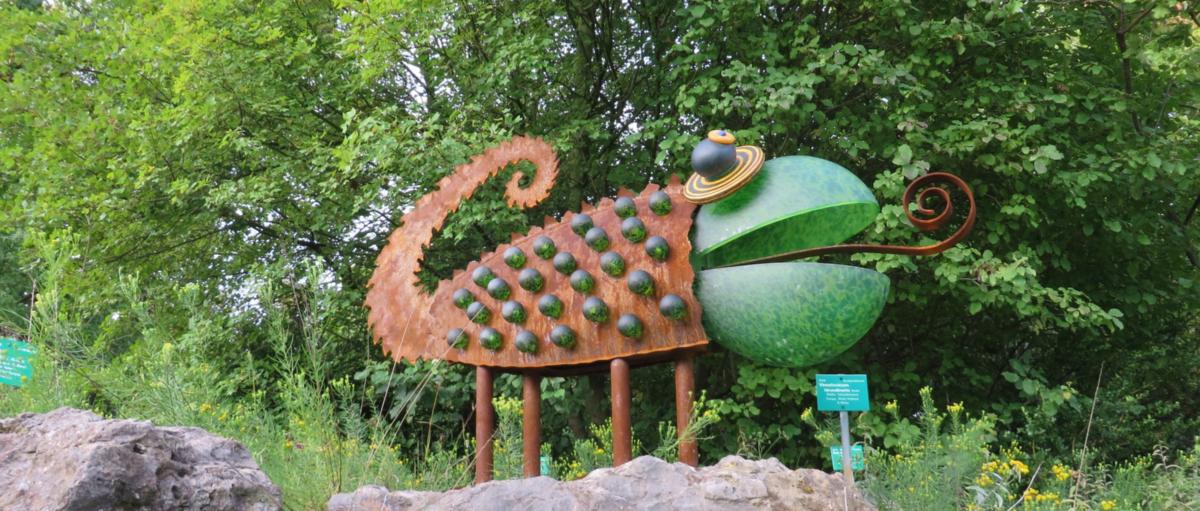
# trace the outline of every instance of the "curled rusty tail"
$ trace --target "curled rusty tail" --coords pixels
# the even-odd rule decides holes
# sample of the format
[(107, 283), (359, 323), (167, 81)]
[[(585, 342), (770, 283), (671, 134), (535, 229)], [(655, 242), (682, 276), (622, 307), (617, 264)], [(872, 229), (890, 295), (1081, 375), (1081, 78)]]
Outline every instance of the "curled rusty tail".
[(391, 234), (387, 245), (376, 259), (376, 268), (369, 282), (365, 305), (369, 310), (368, 320), (374, 341), (382, 344), (384, 352), (396, 360), (415, 360), (431, 334), (427, 320), (433, 297), (421, 291), (416, 274), (420, 268), (425, 249), (450, 213), (456, 210), (461, 202), (470, 197), (488, 179), (512, 163), (529, 160), (537, 169), (528, 187), (523, 189), (518, 185), (524, 174), (518, 171), (507, 184), (506, 195), (509, 206), (532, 207), (546, 198), (555, 181), (558, 163), (556, 154), (550, 144), (539, 138), (519, 136), (486, 150), (439, 181), (437, 190), (417, 200), (410, 212), (402, 218), (402, 225)]

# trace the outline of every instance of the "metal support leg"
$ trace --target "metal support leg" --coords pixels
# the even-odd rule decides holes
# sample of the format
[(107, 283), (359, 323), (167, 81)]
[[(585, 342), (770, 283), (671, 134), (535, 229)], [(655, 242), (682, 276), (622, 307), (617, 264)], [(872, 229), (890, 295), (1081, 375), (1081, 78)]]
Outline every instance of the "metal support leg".
[(493, 374), (490, 368), (479, 366), (476, 369), (476, 447), (477, 451), (475, 481), (478, 484), (492, 480), (493, 476), (493, 443), (494, 411), (492, 402), (493, 392)]
[(631, 404), (629, 370), (629, 365), (625, 360), (617, 358), (611, 361), (610, 370), (612, 411), (613, 463), (615, 467), (630, 461), (632, 456), (630, 408)]
[(525, 372), (522, 377), (523, 383), (523, 461), (524, 465), (523, 476), (528, 477), (535, 477), (540, 475), (540, 410), (541, 397), (540, 386), (541, 376)]
[(693, 466), (698, 466), (698, 449), (697, 440), (693, 437), (685, 435), (689, 422), (693, 406), (694, 394), (694, 359), (692, 354), (684, 353), (675, 361), (675, 389), (676, 411), (676, 424), (679, 441), (678, 456), (680, 462)]

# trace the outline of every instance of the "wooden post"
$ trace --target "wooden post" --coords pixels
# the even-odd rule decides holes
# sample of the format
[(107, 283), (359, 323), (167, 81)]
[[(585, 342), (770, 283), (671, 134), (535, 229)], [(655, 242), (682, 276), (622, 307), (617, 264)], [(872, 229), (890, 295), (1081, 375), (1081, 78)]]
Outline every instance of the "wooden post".
[(698, 446), (695, 437), (685, 437), (693, 406), (694, 392), (694, 356), (689, 353), (683, 353), (675, 360), (675, 380), (676, 424), (679, 441), (678, 455), (679, 461), (694, 467), (698, 465)]
[(476, 460), (475, 482), (478, 484), (492, 480), (493, 476), (493, 443), (494, 411), (492, 402), (493, 392), (493, 374), (490, 368), (482, 366), (476, 366), (476, 408), (475, 412), (476, 442), (477, 455)]
[(540, 406), (541, 397), (540, 386), (541, 376), (531, 373), (523, 373), (522, 377), (523, 383), (523, 459), (524, 465), (523, 476), (528, 477), (535, 477), (540, 475)]
[(632, 454), (632, 439), (630, 411), (631, 402), (629, 372), (629, 365), (624, 359), (618, 358), (611, 361), (610, 368), (612, 416), (613, 465), (619, 466), (631, 460)]

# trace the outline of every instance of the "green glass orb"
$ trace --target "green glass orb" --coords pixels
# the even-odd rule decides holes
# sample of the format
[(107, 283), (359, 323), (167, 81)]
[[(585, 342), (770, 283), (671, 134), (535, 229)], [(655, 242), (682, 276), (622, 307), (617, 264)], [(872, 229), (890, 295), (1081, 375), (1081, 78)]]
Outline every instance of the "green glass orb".
[(585, 237), (585, 242), (594, 250), (598, 252), (606, 250), (609, 246), (610, 242), (606, 232), (601, 227), (593, 227), (586, 232)]
[(560, 325), (551, 330), (549, 337), (550, 341), (557, 346), (568, 349), (573, 348), (576, 343), (576, 334), (572, 329), (564, 325)]
[(568, 275), (577, 269), (577, 264), (576, 260), (570, 252), (561, 252), (554, 256), (552, 264), (558, 272), (564, 275)]
[(460, 288), (453, 293), (452, 299), (456, 307), (462, 309), (466, 309), (471, 303), (475, 302), (475, 297), (470, 291), (464, 288)]
[(632, 217), (624, 220), (621, 225), (621, 232), (624, 237), (631, 242), (637, 243), (643, 241), (646, 237), (647, 233), (645, 225), (639, 218)]
[(526, 268), (519, 273), (518, 278), (519, 285), (524, 289), (531, 292), (539, 292), (544, 286), (545, 280), (541, 273), (537, 270), (533, 268)]
[(484, 327), (480, 333), (480, 345), (488, 350), (495, 351), (499, 350), (503, 342), (503, 335), (495, 329), (488, 327)]
[(508, 300), (502, 306), (501, 313), (503, 318), (508, 322), (518, 324), (523, 323), (526, 319), (526, 312), (523, 306), (518, 302), (512, 300)]
[(602, 323), (608, 320), (609, 314), (609, 310), (604, 301), (596, 297), (588, 297), (583, 304), (583, 314), (587, 320), (597, 323)]
[(547, 294), (540, 298), (538, 304), (539, 311), (546, 316), (552, 318), (557, 319), (561, 317), (564, 306), (562, 301), (556, 296), (552, 294)]
[(658, 191), (652, 194), (649, 201), (649, 207), (651, 211), (657, 215), (662, 216), (669, 214), (672, 210), (672, 205), (670, 197), (666, 192)]
[(637, 212), (636, 203), (631, 197), (618, 197), (614, 203), (614, 210), (617, 215), (622, 218), (629, 218), (635, 216)]
[(594, 224), (590, 215), (581, 213), (573, 216), (570, 222), (570, 225), (573, 232), (580, 236), (584, 236), (588, 230), (592, 228)]
[(652, 277), (648, 272), (641, 270), (635, 270), (630, 273), (626, 280), (629, 290), (637, 295), (646, 296), (653, 296), (655, 291), (654, 281)]
[(490, 310), (483, 304), (479, 302), (473, 302), (466, 310), (467, 317), (471, 321), (478, 324), (485, 324), (491, 319)]
[(524, 251), (517, 247), (511, 247), (506, 249), (503, 256), (504, 261), (510, 268), (519, 269), (525, 265), (527, 259)]
[(539, 257), (543, 259), (551, 259), (557, 251), (556, 245), (552, 239), (547, 236), (543, 235), (534, 240), (533, 247), (534, 253)]
[(587, 294), (593, 291), (595, 284), (594, 279), (590, 273), (585, 270), (579, 269), (572, 273), (569, 279), (571, 287), (579, 293)]
[(447, 335), (447, 341), (450, 347), (458, 349), (465, 349), (469, 342), (469, 336), (462, 328), (452, 328)]
[(618, 318), (617, 325), (618, 331), (624, 336), (633, 339), (640, 339), (644, 332), (644, 328), (640, 319), (636, 316), (632, 314), (623, 314)]
[(601, 255), (600, 260), (601, 269), (607, 274), (613, 277), (619, 277), (625, 272), (625, 261), (619, 253), (612, 251), (608, 251)]
[(660, 236), (652, 236), (646, 240), (645, 247), (646, 253), (653, 259), (660, 262), (665, 261), (669, 256), (670, 251), (668, 243), (666, 239)]
[(495, 277), (494, 273), (486, 266), (478, 266), (472, 273), (472, 281), (481, 287), (486, 287)]
[(517, 350), (523, 353), (532, 354), (536, 353), (538, 350), (538, 339), (536, 335), (526, 330), (521, 330), (515, 335), (514, 344)]
[(661, 299), (659, 305), (660, 312), (669, 319), (678, 321), (684, 319), (687, 314), (687, 306), (685, 301), (677, 295), (673, 294), (668, 294)]
[(494, 298), (498, 300), (503, 300), (508, 299), (511, 294), (511, 289), (505, 280), (498, 278), (494, 278), (487, 285), (487, 292)]

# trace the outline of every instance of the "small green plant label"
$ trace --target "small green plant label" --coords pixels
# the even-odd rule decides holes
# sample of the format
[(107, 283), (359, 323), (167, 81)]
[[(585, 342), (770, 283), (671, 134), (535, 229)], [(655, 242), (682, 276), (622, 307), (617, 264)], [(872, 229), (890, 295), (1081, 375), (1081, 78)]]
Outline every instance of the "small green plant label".
[[(851, 447), (851, 460), (852, 470), (857, 471), (861, 471), (865, 468), (863, 444), (856, 444)], [(842, 450), (841, 446), (830, 446), (830, 452), (832, 463), (833, 471), (837, 472), (842, 470)]]
[(0, 383), (17, 387), (23, 386), (33, 376), (32, 358), (36, 353), (36, 349), (28, 343), (12, 339), (6, 339), (0, 338)]
[(867, 378), (866, 374), (816, 374), (816, 392), (819, 411), (826, 412), (854, 411), (861, 412), (869, 411), (869, 400)]

